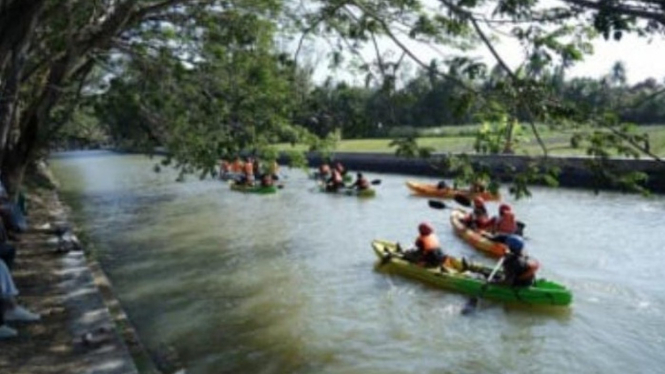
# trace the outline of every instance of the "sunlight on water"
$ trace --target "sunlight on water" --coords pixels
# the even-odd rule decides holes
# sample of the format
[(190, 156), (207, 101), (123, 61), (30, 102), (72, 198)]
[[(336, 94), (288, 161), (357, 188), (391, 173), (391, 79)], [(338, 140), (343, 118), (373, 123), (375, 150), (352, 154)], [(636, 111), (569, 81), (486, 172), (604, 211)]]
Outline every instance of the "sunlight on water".
[(271, 197), (232, 192), (225, 183), (211, 180), (176, 183), (174, 171), (151, 172), (154, 161), (142, 156), (125, 156), (102, 153), (85, 153), (51, 160), (62, 187), (62, 196), (75, 207), (75, 219), (86, 228), (126, 310), (148, 347), (173, 346), (191, 373), (471, 373), (492, 372), (515, 373), (658, 373), (665, 363), (662, 351), (665, 334), (665, 282), (660, 281), (665, 258), (665, 235), (659, 234), (665, 225), (665, 199), (579, 191), (536, 188), (532, 199), (511, 202), (521, 221), (527, 222), (526, 249), (541, 262), (540, 276), (565, 284), (574, 291), (573, 307), (557, 313), (482, 301), (474, 316), (459, 316), (468, 298), (374, 269), (375, 257), (369, 245), (373, 238), (396, 240), (407, 246), (415, 239), (417, 223), (428, 220), (436, 227), (444, 248), (450, 253), (490, 264), (494, 261), (477, 253), (452, 234), (447, 210), (430, 210), (425, 199), (410, 196), (403, 181), (429, 179), (396, 175), (367, 175), (382, 180), (375, 198), (367, 200), (317, 193), (301, 171), (284, 169), (285, 188)]

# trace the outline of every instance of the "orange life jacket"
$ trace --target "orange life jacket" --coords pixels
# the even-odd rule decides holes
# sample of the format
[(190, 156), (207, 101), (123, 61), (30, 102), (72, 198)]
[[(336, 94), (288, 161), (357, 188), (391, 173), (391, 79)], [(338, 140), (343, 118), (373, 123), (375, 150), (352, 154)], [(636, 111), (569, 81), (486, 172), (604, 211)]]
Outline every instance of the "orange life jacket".
[(440, 243), (436, 235), (434, 234), (430, 234), (428, 235), (420, 235), (417, 240), (421, 242), (423, 252), (425, 253), (433, 251), (440, 249)]
[(244, 167), (243, 162), (237, 159), (233, 161), (231, 165), (231, 171), (237, 173), (239, 173), (243, 171)]
[(246, 162), (244, 165), (244, 173), (247, 175), (253, 175), (254, 173), (254, 166), (252, 162)]
[(495, 232), (501, 234), (512, 234), (517, 230), (517, 226), (514, 214), (511, 212), (506, 212), (497, 219), (495, 226)]

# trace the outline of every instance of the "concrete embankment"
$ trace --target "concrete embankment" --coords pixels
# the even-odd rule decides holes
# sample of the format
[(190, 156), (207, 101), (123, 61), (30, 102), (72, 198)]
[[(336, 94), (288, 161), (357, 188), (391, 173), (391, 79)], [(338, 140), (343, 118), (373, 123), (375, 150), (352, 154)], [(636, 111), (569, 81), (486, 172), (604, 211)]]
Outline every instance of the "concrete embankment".
[[(591, 158), (581, 157), (550, 157), (546, 159), (513, 155), (468, 155), (469, 160), (474, 164), (486, 166), (500, 179), (505, 182), (510, 181), (512, 176), (535, 165), (539, 167), (556, 167), (560, 170), (559, 177), (560, 186), (564, 187), (585, 188), (596, 188), (602, 190), (616, 190), (622, 188), (618, 185), (612, 185), (599, 174), (593, 172), (601, 166)], [(418, 176), (444, 177), (448, 178), (455, 176), (445, 171), (442, 167), (446, 155), (436, 155), (427, 159), (398, 157), (392, 154), (380, 153), (334, 153), (334, 159), (341, 161), (349, 170), (359, 170), (371, 172), (396, 173)], [(648, 177), (646, 187), (656, 193), (665, 193), (665, 162), (650, 160), (618, 159), (611, 159), (602, 164), (606, 171), (622, 172), (637, 171), (645, 173)], [(307, 156), (311, 166), (318, 166), (321, 162), (321, 156), (312, 152)]]

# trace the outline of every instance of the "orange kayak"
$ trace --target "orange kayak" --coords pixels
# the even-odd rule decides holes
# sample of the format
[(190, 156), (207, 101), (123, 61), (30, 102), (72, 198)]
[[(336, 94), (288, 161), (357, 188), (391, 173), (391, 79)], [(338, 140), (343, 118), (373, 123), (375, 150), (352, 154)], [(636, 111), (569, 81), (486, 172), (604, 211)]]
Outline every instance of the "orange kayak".
[(486, 201), (496, 201), (501, 200), (500, 194), (493, 194), (488, 191), (480, 193), (473, 193), (468, 190), (464, 190), (448, 188), (439, 189), (436, 184), (421, 183), (410, 181), (406, 181), (406, 186), (415, 194), (421, 196), (431, 197), (445, 199), (450, 199), (457, 195), (462, 195), (470, 199), (472, 199), (477, 196), (481, 197)]
[(498, 242), (495, 242), (482, 235), (483, 232), (470, 229), (462, 222), (463, 218), (468, 214), (460, 209), (456, 209), (451, 212), (450, 219), (454, 232), (466, 242), (476, 249), (494, 257), (501, 257), (505, 255), (508, 249), (506, 245)]

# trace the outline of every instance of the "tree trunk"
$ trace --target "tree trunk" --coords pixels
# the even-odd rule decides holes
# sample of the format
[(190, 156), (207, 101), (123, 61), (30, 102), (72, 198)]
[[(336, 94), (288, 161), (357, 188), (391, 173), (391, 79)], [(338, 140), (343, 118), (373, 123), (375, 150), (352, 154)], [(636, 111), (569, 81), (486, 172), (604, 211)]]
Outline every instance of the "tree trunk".
[(17, 120), (17, 115), (16, 111), (19, 92), (19, 85), (25, 64), (26, 54), (39, 16), (44, 6), (45, 0), (17, 0), (7, 5), (3, 3), (0, 15), (0, 164), (2, 163), (2, 159), (6, 145), (8, 133)]

